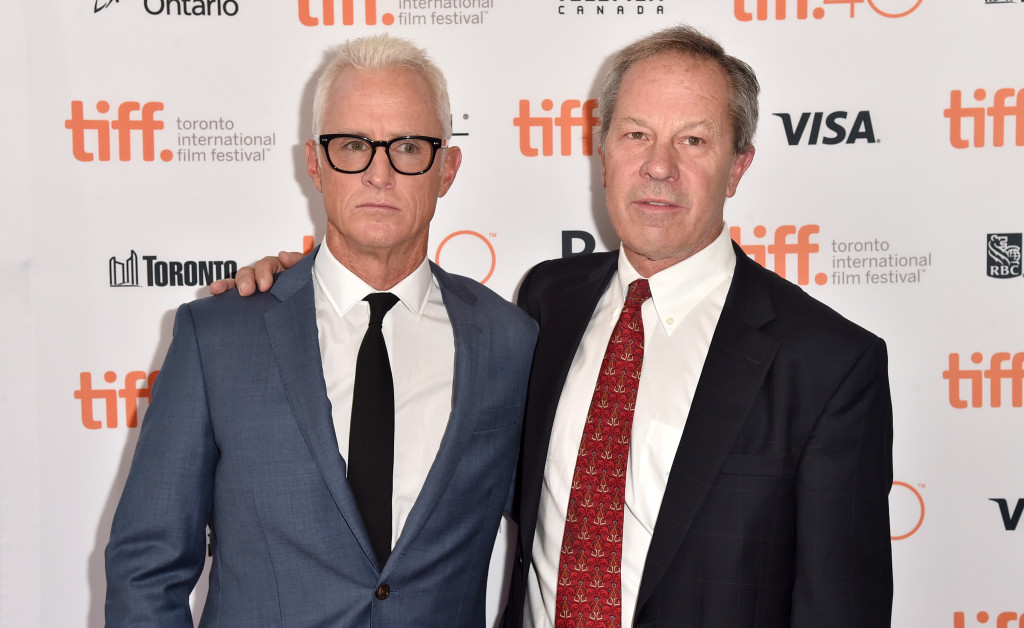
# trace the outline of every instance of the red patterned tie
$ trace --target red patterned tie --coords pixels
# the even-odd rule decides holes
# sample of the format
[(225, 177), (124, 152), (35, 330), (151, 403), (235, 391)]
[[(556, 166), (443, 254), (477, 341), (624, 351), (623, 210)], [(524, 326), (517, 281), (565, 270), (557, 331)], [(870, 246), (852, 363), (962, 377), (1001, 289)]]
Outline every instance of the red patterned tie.
[(606, 349), (582, 437), (570, 493), (560, 559), (556, 599), (555, 628), (616, 628), (621, 626), (621, 571), (622, 535), (627, 464), (633, 414), (643, 359), (644, 337), (641, 306), (651, 295), (647, 279), (639, 279), (630, 284), (623, 308)]

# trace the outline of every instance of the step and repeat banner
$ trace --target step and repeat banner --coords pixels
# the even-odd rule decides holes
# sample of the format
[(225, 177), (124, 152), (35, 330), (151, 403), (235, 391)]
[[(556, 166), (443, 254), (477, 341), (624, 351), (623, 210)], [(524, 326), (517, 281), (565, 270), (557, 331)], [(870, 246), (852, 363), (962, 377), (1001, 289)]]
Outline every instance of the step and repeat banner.
[[(1024, 628), (1024, 280), (1021, 268), (1024, 161), (1024, 75), (1020, 56), (1024, 9), (1019, 0), (222, 0), (14, 0), (0, 8), (3, 135), (0, 256), (8, 289), (4, 303), (0, 523), (0, 625), (13, 628), (103, 625), (103, 548), (179, 303), (206, 296), (207, 285), (268, 253), (309, 248), (325, 235), (321, 201), (305, 172), (303, 143), (309, 136), (313, 82), (329, 48), (346, 39), (384, 31), (427, 47), (450, 81), (455, 142), (463, 148), (464, 165), (433, 221), (429, 256), (447, 269), (480, 280), (510, 300), (528, 267), (540, 260), (618, 246), (604, 213), (595, 135), (598, 86), (612, 52), (644, 34), (679, 22), (697, 25), (755, 68), (763, 86), (756, 158), (725, 213), (733, 237), (751, 257), (888, 340), (895, 421), (895, 482), (890, 496), (895, 574), (894, 626), (905, 628)], [(498, 614), (509, 531), (503, 527), (493, 560), (490, 615)]]

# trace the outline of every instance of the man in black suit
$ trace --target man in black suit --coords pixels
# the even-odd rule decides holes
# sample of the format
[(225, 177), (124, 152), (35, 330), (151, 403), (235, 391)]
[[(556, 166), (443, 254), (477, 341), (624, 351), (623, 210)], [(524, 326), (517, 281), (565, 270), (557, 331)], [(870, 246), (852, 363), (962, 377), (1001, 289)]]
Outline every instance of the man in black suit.
[[(892, 577), (888, 508), (891, 471), (892, 418), (885, 343), (749, 259), (729, 238), (722, 211), (753, 159), (759, 85), (750, 67), (692, 28), (676, 27), (649, 36), (618, 52), (600, 97), (600, 152), (608, 212), (622, 244), (621, 250), (544, 262), (532, 269), (521, 286), (518, 303), (541, 325), (527, 397), (516, 514), (520, 527), (505, 625), (517, 628), (644, 626), (706, 628), (876, 628), (891, 625)], [(259, 269), (261, 290), (268, 287), (272, 265), (265, 260)], [(239, 275), (253, 289), (255, 275)]]
[[(521, 286), (518, 302), (541, 326), (529, 387), (520, 469), (519, 534), (507, 626), (678, 626), (712, 628), (861, 628), (890, 626), (892, 581), (888, 510), (891, 469), (892, 417), (884, 343), (749, 259), (729, 238), (722, 212), (753, 158), (752, 136), (756, 126), (758, 82), (748, 65), (726, 54), (718, 43), (685, 26), (655, 33), (617, 53), (600, 98), (600, 156), (608, 210), (622, 250), (544, 262), (532, 269)], [(594, 459), (614, 457), (608, 447), (590, 455), (586, 443), (609, 432), (605, 381), (625, 360), (603, 362), (620, 311), (629, 310), (628, 284), (645, 278), (651, 295), (640, 307), (644, 343), (628, 353), (643, 352), (635, 395), (629, 402), (628, 456), (621, 488), (616, 489)], [(601, 491), (624, 494), (603, 509), (593, 507)]]

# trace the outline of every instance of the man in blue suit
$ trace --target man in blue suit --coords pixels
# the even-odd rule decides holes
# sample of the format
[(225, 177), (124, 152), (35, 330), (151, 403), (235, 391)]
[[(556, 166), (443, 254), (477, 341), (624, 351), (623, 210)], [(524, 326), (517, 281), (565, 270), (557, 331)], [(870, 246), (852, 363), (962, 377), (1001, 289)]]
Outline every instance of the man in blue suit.
[[(450, 112), (444, 76), (422, 51), (403, 40), (382, 36), (351, 41), (339, 48), (318, 82), (314, 106), (314, 139), (306, 142), (307, 171), (323, 198), (328, 230), (322, 247), (279, 277), (271, 291), (244, 300), (233, 294), (183, 305), (177, 313), (173, 339), (154, 391), (106, 550), (108, 626), (193, 626), (188, 598), (202, 570), (208, 542), (213, 563), (202, 626), (481, 626), (484, 622), (487, 568), (498, 524), (509, 495), (521, 431), (526, 384), (538, 326), (527, 315), (474, 281), (446, 273), (426, 259), (428, 231), (437, 200), (451, 187), (461, 162), (460, 149), (450, 146)], [(387, 291), (397, 298), (380, 325), (394, 382), (394, 474), (375, 472), (368, 485), (385, 494), (384, 546), (380, 548), (353, 480), (359, 448), (352, 402), (361, 393), (355, 366), (370, 315), (364, 296)]]

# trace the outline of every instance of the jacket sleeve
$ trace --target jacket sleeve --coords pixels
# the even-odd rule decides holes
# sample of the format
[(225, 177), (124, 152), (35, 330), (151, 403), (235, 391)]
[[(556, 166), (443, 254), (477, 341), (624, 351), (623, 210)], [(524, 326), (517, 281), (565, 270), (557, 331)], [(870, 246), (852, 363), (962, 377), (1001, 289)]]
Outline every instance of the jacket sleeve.
[(883, 628), (890, 627), (893, 584), (888, 502), (888, 493), (892, 484), (892, 411), (888, 379), (886, 349), (883, 341), (877, 338), (851, 367), (833, 394), (810, 435), (798, 471), (796, 483), (797, 515), (796, 569), (792, 603), (792, 628), (842, 627)]
[(212, 502), (213, 477), (217, 456), (209, 415), (201, 356), (190, 306), (182, 305), (176, 314), (174, 336), (162, 369), (155, 382), (151, 404), (144, 418), (129, 475), (113, 520), (110, 538), (105, 554), (107, 585), (105, 611), (108, 628), (131, 626), (193, 626), (188, 598), (204, 567), (206, 530)]

